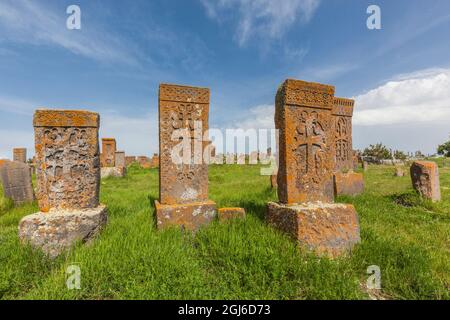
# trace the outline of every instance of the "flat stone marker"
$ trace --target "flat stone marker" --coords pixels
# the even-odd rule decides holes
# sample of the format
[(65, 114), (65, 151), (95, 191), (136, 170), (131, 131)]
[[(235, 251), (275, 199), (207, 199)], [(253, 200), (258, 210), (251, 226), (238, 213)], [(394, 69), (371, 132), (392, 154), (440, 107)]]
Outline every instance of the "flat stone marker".
[(258, 163), (258, 159), (259, 153), (255, 151), (254, 151), (250, 153), (249, 160), (249, 164), (252, 165), (257, 165)]
[(25, 148), (14, 148), (13, 151), (13, 161), (18, 162), (26, 163), (27, 161), (27, 149)]
[(86, 111), (58, 110), (36, 110), (34, 117), (35, 140), (37, 175), (37, 197), (41, 212), (23, 218), (19, 225), (19, 236), (21, 240), (41, 249), (51, 257), (55, 257), (71, 247), (77, 241), (88, 242), (96, 236), (107, 220), (107, 211), (105, 206), (99, 204), (100, 161), (98, 137), (99, 121), (99, 114)]
[(288, 234), (302, 246), (319, 254), (334, 257), (348, 252), (360, 239), (358, 218), (354, 206), (345, 204), (334, 204), (334, 192), (333, 173), (336, 165), (333, 159), (334, 139), (332, 110), (334, 102), (334, 87), (326, 85), (296, 80), (286, 80), (279, 89), (276, 98), (275, 123), (279, 133), (279, 144), (278, 191), (279, 203), (268, 203), (266, 220), (268, 224)]
[[(208, 122), (210, 91), (206, 88), (202, 88), (165, 84), (161, 84), (159, 90), (159, 120), (160, 142), (160, 200), (155, 202), (158, 229), (176, 225), (184, 229), (196, 230), (214, 219), (217, 215), (216, 204), (208, 199), (208, 164), (203, 161), (203, 153), (206, 145), (202, 140), (208, 128)], [(184, 139), (182, 143), (187, 143), (191, 150), (190, 154), (183, 154), (181, 163), (173, 160), (173, 155), (180, 141), (173, 141), (172, 136), (181, 132), (189, 134), (189, 139)]]
[(440, 184), (438, 167), (435, 162), (427, 161), (415, 161), (411, 166), (410, 172), (413, 186), (416, 191), (424, 198), (432, 200), (433, 202), (437, 202), (441, 200)]
[(218, 211), (218, 217), (219, 221), (226, 221), (234, 219), (241, 219), (245, 218), (246, 214), (246, 213), (244, 208), (238, 208), (234, 207), (236, 208), (220, 208)]
[(343, 98), (334, 98), (334, 102), (332, 110), (333, 120), (333, 127), (335, 143), (334, 148), (335, 173), (334, 176), (334, 187), (336, 195), (349, 195), (353, 196), (358, 195), (364, 192), (364, 178), (362, 174), (353, 172), (354, 166), (352, 140), (352, 119), (354, 107), (354, 100)]
[(237, 160), (237, 164), (240, 165), (245, 165), (246, 163), (246, 158), (245, 154), (239, 154)]
[(104, 138), (103, 137), (102, 142), (101, 167), (115, 167), (115, 162), (116, 144), (116, 140), (113, 138)]
[(32, 180), (30, 168), (27, 164), (21, 162), (13, 161), (3, 161), (0, 165), (0, 175), (1, 183), (3, 187), (3, 193), (6, 198), (12, 199), (15, 205), (19, 205), (30, 202), (34, 201), (34, 193), (32, 185)]

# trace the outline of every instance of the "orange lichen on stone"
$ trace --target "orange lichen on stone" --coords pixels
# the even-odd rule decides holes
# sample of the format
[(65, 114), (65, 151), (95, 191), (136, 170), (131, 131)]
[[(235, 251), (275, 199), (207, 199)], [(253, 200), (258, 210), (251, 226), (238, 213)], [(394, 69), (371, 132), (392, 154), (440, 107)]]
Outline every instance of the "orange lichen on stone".
[(348, 173), (336, 172), (334, 176), (335, 192), (336, 195), (348, 195), (353, 196), (361, 194), (364, 192), (364, 179), (363, 174), (359, 173), (349, 172)]
[(246, 214), (245, 209), (243, 208), (235, 207), (232, 207), (228, 208), (220, 208), (218, 211), (218, 219), (221, 221), (229, 220), (237, 218), (245, 218)]
[(78, 110), (56, 110), (40, 109), (35, 112), (33, 122), (33, 127), (91, 127), (98, 128), (100, 123), (100, 117), (98, 113), (88, 111)]
[(435, 202), (440, 201), (441, 197), (439, 175), (438, 167), (435, 162), (427, 161), (415, 161), (411, 166), (410, 172), (413, 186), (416, 191), (423, 197), (431, 200)]
[(360, 241), (360, 231), (358, 217), (355, 209), (353, 205), (343, 204), (326, 204), (318, 202), (295, 205), (287, 205), (275, 203), (269, 203), (266, 218), (267, 223), (277, 229), (288, 234), (300, 244), (300, 246), (313, 251), (320, 255), (325, 255), (331, 258), (347, 253)]

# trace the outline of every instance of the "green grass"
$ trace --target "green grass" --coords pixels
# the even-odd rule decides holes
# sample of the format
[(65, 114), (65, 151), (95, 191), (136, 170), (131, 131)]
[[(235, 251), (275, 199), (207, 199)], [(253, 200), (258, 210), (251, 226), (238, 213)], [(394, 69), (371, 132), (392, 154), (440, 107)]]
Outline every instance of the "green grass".
[[(263, 221), (266, 202), (277, 199), (276, 191), (271, 190), (269, 177), (259, 176), (259, 166), (224, 166), (210, 166), (210, 198), (220, 206), (241, 206), (247, 210), (247, 219), (223, 223), (214, 222), (194, 235), (176, 230), (155, 231), (153, 202), (158, 196), (158, 171), (130, 167), (128, 177), (123, 179), (110, 178), (102, 181), (101, 201), (108, 206), (110, 221), (98, 239), (88, 247), (80, 245), (66, 255), (52, 261), (41, 254), (19, 244), (17, 234), (17, 225), (23, 216), (37, 211), (36, 203), (17, 208), (0, 196), (0, 298), (5, 299), (368, 299), (369, 295), (391, 299), (450, 299), (450, 188), (450, 167), (440, 167), (443, 202), (436, 204), (423, 201), (412, 190), (409, 177), (393, 177), (394, 167), (372, 166), (365, 174), (366, 192), (357, 198), (343, 197), (337, 201), (355, 204), (360, 217), (362, 242), (349, 258), (333, 260), (318, 258), (301, 250), (284, 235), (269, 228)], [(368, 276), (365, 271), (369, 265), (378, 265), (382, 269), (382, 292), (368, 292), (364, 287)], [(73, 263), (81, 267), (81, 290), (67, 290), (65, 269)]]

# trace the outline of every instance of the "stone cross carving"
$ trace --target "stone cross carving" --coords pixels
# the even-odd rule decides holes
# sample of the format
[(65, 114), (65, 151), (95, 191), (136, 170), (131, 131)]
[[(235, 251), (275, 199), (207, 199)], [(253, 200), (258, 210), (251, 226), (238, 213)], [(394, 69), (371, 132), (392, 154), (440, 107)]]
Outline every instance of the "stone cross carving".
[(353, 169), (353, 160), (352, 137), (352, 118), (354, 107), (354, 100), (342, 98), (335, 98), (332, 112), (334, 118), (334, 122), (335, 148), (335, 160), (336, 164), (335, 171), (349, 171)]

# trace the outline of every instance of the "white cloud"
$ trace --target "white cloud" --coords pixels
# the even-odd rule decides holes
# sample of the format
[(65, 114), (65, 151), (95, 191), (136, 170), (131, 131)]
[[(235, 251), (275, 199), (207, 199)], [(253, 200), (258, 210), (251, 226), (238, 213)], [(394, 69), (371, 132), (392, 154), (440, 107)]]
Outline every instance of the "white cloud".
[(450, 69), (429, 69), (409, 74), (397, 76), (392, 80), (368, 92), (355, 97), (356, 103), (355, 115), (353, 121), (355, 125), (366, 126), (408, 123), (428, 122), (450, 120)]
[(260, 105), (255, 107), (249, 109), (249, 110), (245, 116), (239, 120), (230, 124), (230, 128), (240, 128), (245, 130), (250, 129), (270, 129), (274, 128), (274, 112), (275, 110), (274, 105)]
[(209, 17), (222, 22), (229, 10), (237, 10), (238, 14), (237, 28), (235, 37), (240, 46), (244, 46), (251, 37), (262, 37), (272, 39), (279, 39), (297, 20), (306, 23), (311, 19), (321, 0), (285, 0), (281, 1), (267, 0), (201, 0)]
[(118, 61), (133, 64), (137, 63), (134, 57), (130, 54), (126, 44), (106, 32), (102, 32), (98, 26), (95, 31), (91, 28), (84, 28), (83, 25), (81, 30), (68, 30), (66, 27), (66, 20), (68, 16), (65, 11), (57, 12), (40, 1), (20, 0), (2, 0), (0, 3), (0, 37), (4, 40), (27, 43), (35, 45), (55, 45), (66, 49), (76, 54), (101, 61)]

